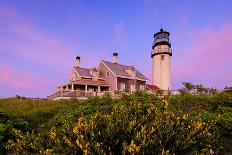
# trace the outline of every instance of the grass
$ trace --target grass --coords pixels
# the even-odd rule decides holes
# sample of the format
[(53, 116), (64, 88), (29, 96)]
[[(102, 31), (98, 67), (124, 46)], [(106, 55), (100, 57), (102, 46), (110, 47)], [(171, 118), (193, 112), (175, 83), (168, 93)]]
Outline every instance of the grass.
[(0, 99), (0, 111), (4, 113), (12, 118), (21, 118), (25, 120), (29, 123), (31, 129), (35, 129), (41, 126), (46, 126), (46, 123), (52, 118), (59, 112), (67, 106), (68, 105), (61, 101), (37, 100), (23, 99), (23, 100), (12, 98), (8, 98), (6, 99)]

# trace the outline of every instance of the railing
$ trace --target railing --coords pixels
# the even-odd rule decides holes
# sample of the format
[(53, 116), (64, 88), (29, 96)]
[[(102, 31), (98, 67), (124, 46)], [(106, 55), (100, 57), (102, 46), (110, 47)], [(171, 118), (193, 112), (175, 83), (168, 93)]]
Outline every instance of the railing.
[(154, 44), (158, 42), (166, 42), (170, 43), (169, 39), (167, 38), (163, 38), (159, 39), (155, 39)]
[(151, 55), (161, 53), (170, 53), (172, 56), (172, 49), (170, 48), (159, 48), (161, 49), (156, 49), (151, 52)]
[(60, 90), (48, 96), (47, 98), (52, 100), (53, 99), (60, 98), (64, 98), (79, 97), (85, 97), (96, 96), (100, 96), (106, 93), (110, 93), (109, 91), (99, 92), (92, 92), (92, 91), (90, 92), (86, 91), (88, 92), (78, 90), (70, 91), (64, 90)]

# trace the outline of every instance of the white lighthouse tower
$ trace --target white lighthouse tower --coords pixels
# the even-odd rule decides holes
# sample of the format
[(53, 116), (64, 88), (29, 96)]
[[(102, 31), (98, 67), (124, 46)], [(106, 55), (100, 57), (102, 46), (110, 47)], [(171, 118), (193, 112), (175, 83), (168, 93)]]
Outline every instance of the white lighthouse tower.
[(159, 30), (161, 31), (154, 34), (154, 42), (152, 48), (153, 49), (151, 54), (152, 60), (152, 84), (157, 86), (158, 87), (163, 90), (171, 90), (171, 64), (170, 60), (172, 55), (171, 46), (171, 44), (169, 40), (170, 33), (166, 31), (165, 32), (162, 28)]

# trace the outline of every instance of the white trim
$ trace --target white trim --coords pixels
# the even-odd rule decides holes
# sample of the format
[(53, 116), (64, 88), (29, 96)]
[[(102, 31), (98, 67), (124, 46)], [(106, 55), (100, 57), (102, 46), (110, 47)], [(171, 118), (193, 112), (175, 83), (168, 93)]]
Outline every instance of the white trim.
[(130, 87), (130, 91), (136, 91), (136, 87), (135, 84), (131, 84)]
[(116, 77), (122, 78), (131, 79), (132, 80), (137, 79), (135, 80), (146, 81), (144, 82), (148, 81), (150, 80), (148, 80), (137, 78), (133, 78), (122, 76), (118, 76)]
[[(75, 71), (75, 67), (73, 67), (70, 74), (69, 75), (68, 79), (70, 80), (68, 81), (72, 81), (70, 79), (71, 74), (72, 75), (74, 69), (74, 73), (75, 72), (78, 74), (76, 75), (80, 77), (76, 70)], [(76, 79), (75, 78), (75, 80), (76, 80)]]
[(143, 82), (151, 81), (149, 80), (148, 80), (136, 78), (136, 80), (145, 81)]
[(76, 71), (75, 67), (73, 67), (73, 68), (79, 77), (80, 77), (79, 73)]
[(80, 77), (92, 79), (92, 77), (86, 76), (80, 76)]
[(122, 91), (126, 89), (126, 87), (125, 83), (121, 82), (120, 85), (120, 91)]
[(103, 63), (108, 69), (109, 70), (113, 73), (112, 74), (116, 76), (117, 78), (117, 75), (104, 63), (102, 59), (101, 63)]
[(140, 84), (139, 86), (139, 90), (145, 90), (145, 85)]
[(116, 86), (115, 90), (117, 91), (118, 90), (117, 85), (118, 87), (118, 81), (116, 76)]

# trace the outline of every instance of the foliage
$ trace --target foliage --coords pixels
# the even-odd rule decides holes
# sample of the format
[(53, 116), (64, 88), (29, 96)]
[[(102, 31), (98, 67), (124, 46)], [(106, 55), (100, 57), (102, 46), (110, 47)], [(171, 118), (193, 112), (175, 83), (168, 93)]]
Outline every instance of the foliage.
[[(92, 97), (86, 100), (79, 100), (75, 99), (55, 101), (42, 101), (20, 100), (11, 101), (11, 103), (0, 101), (1, 114), (0, 131), (0, 140), (4, 138), (2, 146), (9, 150), (13, 150), (20, 154), (24, 153), (29, 154), (33, 153), (50, 154), (206, 154), (231, 153), (231, 146), (230, 148), (232, 133), (232, 95), (229, 87), (225, 91), (219, 92), (209, 88), (205, 88), (201, 85), (194, 85), (190, 83), (185, 83), (179, 95), (171, 95), (161, 91), (157, 91), (153, 93), (141, 92), (117, 92), (117, 96), (122, 96), (114, 99), (108, 94), (101, 97)], [(11, 136), (3, 134), (6, 130), (11, 131)], [(5, 124), (10, 121), (8, 126), (1, 127), (1, 124)]]
[(24, 119), (16, 118), (11, 118), (7, 115), (4, 112), (0, 111), (0, 151), (3, 151), (5, 146), (5, 143), (10, 139), (14, 139), (14, 137), (15, 137), (13, 132), (12, 131), (13, 128), (19, 129), (23, 131), (28, 131), (29, 127), (28, 126), (28, 122), (23, 120)]

